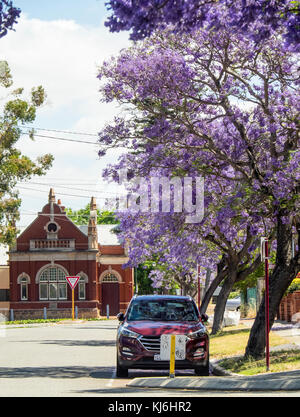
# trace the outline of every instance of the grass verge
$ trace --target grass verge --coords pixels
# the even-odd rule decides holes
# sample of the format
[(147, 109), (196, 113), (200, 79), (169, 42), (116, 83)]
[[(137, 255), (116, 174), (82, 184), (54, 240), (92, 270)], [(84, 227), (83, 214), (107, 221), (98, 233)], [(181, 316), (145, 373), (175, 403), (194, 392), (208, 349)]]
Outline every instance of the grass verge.
[[(252, 358), (245, 359), (242, 357), (234, 359), (229, 358), (222, 360), (219, 364), (221, 367), (231, 372), (243, 375), (254, 375), (266, 372), (266, 363), (265, 358), (260, 359), (260, 360)], [(270, 372), (280, 372), (296, 370), (300, 370), (300, 349), (296, 349), (294, 350), (270, 352)]]
[[(231, 372), (243, 375), (252, 375), (266, 372), (266, 367), (265, 358), (259, 359), (250, 358), (244, 359), (243, 357), (250, 333), (250, 329), (242, 326), (224, 328), (222, 332), (210, 336), (210, 356), (214, 359), (220, 359), (219, 365), (223, 368)], [(300, 369), (300, 350), (295, 346), (295, 350), (285, 350), (270, 352), (270, 372), (280, 372)], [(270, 348), (291, 343), (282, 337), (271, 331), (270, 334)], [(231, 357), (238, 356), (235, 358)]]

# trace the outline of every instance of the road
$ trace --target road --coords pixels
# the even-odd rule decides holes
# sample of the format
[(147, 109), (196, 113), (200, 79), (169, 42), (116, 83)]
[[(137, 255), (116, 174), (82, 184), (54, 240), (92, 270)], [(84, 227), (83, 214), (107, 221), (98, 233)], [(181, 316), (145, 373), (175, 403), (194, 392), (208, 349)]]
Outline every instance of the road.
[[(128, 380), (116, 378), (115, 371), (115, 360), (116, 352), (115, 341), (117, 321), (113, 320), (105, 321), (73, 322), (65, 322), (54, 324), (35, 325), (28, 327), (14, 327), (6, 326), (0, 333), (0, 397), (79, 397), (83, 396), (104, 397), (165, 397), (177, 397), (238, 396), (278, 396), (278, 393), (247, 393), (207, 392), (184, 390), (159, 390), (132, 388), (125, 386), (132, 378), (150, 376), (166, 376), (168, 371), (130, 371)], [(193, 371), (179, 371), (178, 376), (193, 376)], [(291, 393), (282, 392), (280, 396), (291, 396)], [(298, 392), (293, 396), (300, 396)]]

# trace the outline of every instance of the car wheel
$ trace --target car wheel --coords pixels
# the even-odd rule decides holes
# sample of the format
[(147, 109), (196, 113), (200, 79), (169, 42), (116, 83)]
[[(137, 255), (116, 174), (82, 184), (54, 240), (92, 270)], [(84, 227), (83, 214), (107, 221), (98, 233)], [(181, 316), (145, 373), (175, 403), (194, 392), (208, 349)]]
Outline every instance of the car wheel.
[(207, 360), (207, 363), (203, 366), (199, 366), (194, 369), (195, 375), (200, 376), (209, 376), (209, 360)]
[(128, 376), (128, 368), (122, 367), (119, 363), (118, 357), (117, 356), (117, 361), (116, 376), (122, 378), (127, 378)]

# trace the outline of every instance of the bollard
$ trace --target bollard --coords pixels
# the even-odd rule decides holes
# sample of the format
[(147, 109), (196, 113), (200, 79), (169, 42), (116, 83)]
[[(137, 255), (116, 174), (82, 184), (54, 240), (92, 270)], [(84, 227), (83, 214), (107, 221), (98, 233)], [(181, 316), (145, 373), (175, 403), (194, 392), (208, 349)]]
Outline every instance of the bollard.
[(75, 318), (78, 319), (78, 306), (75, 306)]
[(47, 309), (48, 308), (44, 307), (44, 313), (43, 311), (44, 319), (45, 320), (47, 320)]
[(175, 376), (175, 351), (176, 341), (176, 337), (175, 335), (171, 335), (171, 339), (170, 354), (170, 365), (169, 376), (170, 378), (174, 378)]
[(12, 308), (10, 311), (10, 321), (14, 321), (14, 311)]
[(106, 309), (107, 315), (107, 319), (109, 319), (109, 306), (107, 303)]

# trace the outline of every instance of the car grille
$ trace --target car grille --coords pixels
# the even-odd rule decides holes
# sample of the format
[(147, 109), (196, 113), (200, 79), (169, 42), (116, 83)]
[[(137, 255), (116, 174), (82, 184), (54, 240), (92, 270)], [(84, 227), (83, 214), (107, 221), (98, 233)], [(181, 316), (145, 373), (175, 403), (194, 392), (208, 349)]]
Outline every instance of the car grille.
[(142, 344), (146, 350), (155, 352), (159, 352), (160, 350), (160, 336), (143, 336), (139, 339)]

